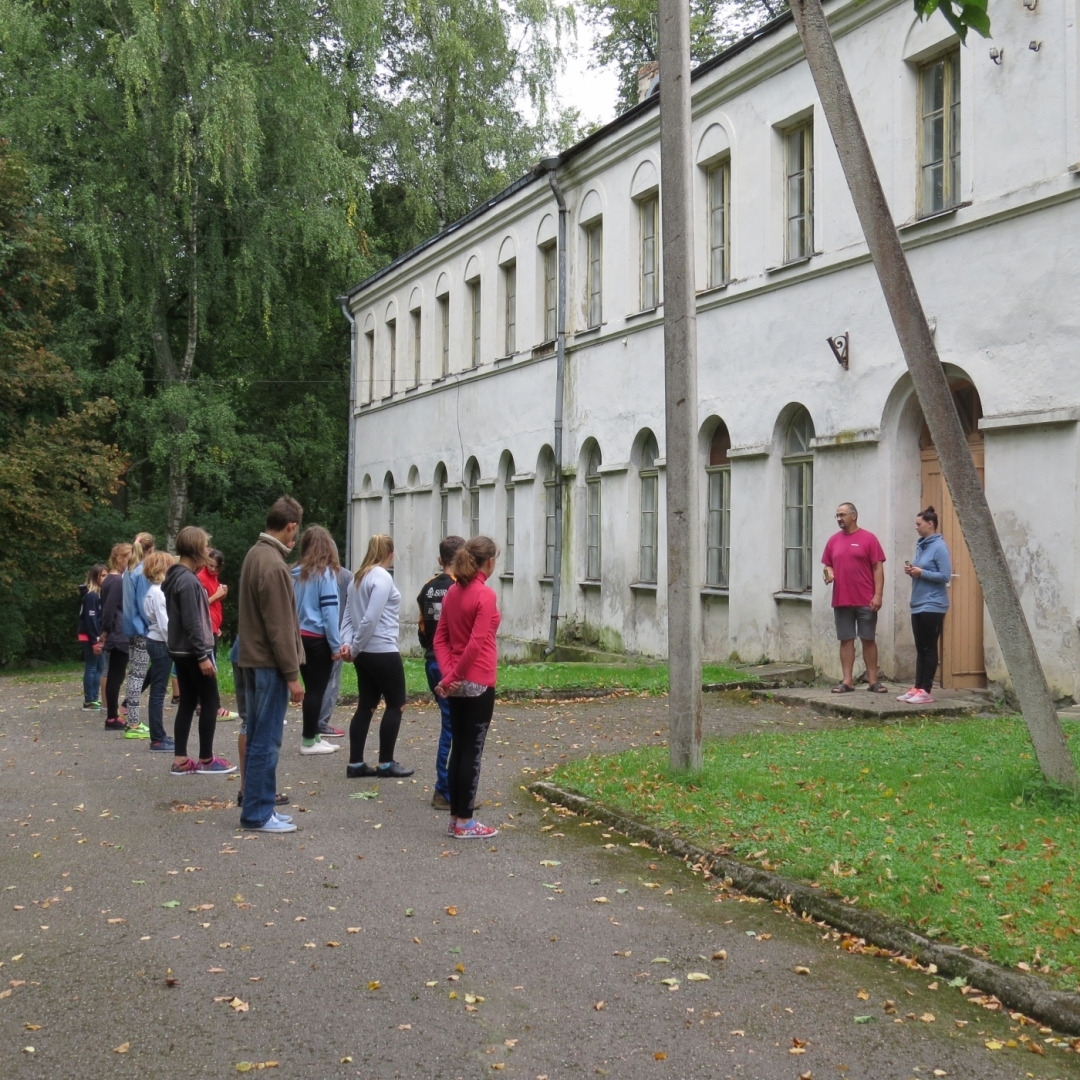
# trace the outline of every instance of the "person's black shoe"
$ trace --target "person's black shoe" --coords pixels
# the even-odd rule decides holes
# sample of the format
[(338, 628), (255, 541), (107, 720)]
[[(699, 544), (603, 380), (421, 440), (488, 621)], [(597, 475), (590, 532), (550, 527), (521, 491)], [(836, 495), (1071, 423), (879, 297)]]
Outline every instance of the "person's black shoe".
[(411, 768), (404, 767), (396, 762), (391, 762), (387, 764), (380, 764), (377, 770), (377, 775), (380, 777), (403, 778), (412, 776), (415, 771)]
[(373, 777), (379, 775), (379, 771), (369, 766), (365, 762), (358, 765), (347, 764), (347, 777), (352, 778)]

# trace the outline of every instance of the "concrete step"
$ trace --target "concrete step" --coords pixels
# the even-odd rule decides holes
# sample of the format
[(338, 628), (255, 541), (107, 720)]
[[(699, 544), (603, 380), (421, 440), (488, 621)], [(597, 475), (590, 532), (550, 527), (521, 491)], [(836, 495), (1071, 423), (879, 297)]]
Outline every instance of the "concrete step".
[(768, 696), (785, 704), (802, 706), (824, 715), (837, 715), (859, 720), (893, 721), (928, 716), (961, 716), (974, 715), (986, 709), (986, 701), (980, 697), (961, 690), (935, 690), (933, 704), (916, 706), (896, 701), (896, 697), (909, 687), (890, 683), (888, 694), (871, 694), (862, 683), (853, 693), (833, 694), (829, 686), (815, 686), (800, 688), (787, 688), (772, 692)]

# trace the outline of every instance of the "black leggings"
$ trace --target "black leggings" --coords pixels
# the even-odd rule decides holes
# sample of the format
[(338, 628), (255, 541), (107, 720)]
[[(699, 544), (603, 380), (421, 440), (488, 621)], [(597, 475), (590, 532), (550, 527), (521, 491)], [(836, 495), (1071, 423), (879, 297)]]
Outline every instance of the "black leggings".
[(187, 758), (187, 745), (196, 704), (201, 707), (198, 725), (199, 739), (199, 758), (205, 762), (213, 758), (213, 745), (220, 702), (216, 673), (204, 675), (200, 669), (199, 661), (192, 657), (173, 657), (179, 688), (180, 700), (175, 718), (174, 731), (175, 757)]
[(372, 718), (381, 698), (385, 700), (385, 708), (379, 730), (379, 764), (390, 764), (394, 759), (394, 752), (406, 697), (404, 666), (399, 652), (359, 654), (354, 661), (358, 681), (359, 701), (350, 725), (350, 765), (364, 762), (365, 745)]
[(319, 730), (318, 723), (324, 697), (333, 666), (331, 649), (325, 637), (310, 637), (301, 635), (305, 654), (305, 663), (301, 664), (300, 670), (304, 684), (305, 694), (302, 707), (303, 723), (302, 738), (307, 739), (316, 739)]
[(911, 614), (911, 621), (916, 650), (916, 665), (915, 686), (929, 693), (932, 691), (935, 674), (939, 663), (938, 642), (941, 635), (945, 613), (941, 612), (922, 612)]
[(448, 765), (448, 782), (452, 816), (462, 819), (472, 818), (479, 779), (482, 753), (493, 712), (495, 693), (494, 687), (490, 687), (479, 697), (449, 697), (452, 741)]
[(128, 659), (128, 651), (117, 648), (107, 650), (108, 661), (106, 683), (106, 696), (107, 720), (119, 719), (119, 701), (121, 688), (124, 681)]

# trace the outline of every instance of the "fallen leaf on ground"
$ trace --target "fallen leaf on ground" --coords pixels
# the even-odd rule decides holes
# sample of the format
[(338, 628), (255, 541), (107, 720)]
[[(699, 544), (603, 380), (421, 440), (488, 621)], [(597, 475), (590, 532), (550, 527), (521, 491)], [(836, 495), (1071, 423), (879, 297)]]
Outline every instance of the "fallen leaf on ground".
[(679, 984), (679, 980), (675, 978), (665, 978), (667, 979), (660, 980), (661, 984), (666, 986), (673, 987), (677, 987)]
[(593, 1007), (595, 1011), (602, 1011), (606, 1007), (606, 1003), (602, 1000), (595, 1003)]
[(333, 947), (335, 948), (340, 946), (340, 942), (334, 941), (327, 941), (326, 944), (327, 947)]
[(114, 1048), (114, 1052), (120, 1054), (126, 1053), (130, 1050), (131, 1044), (130, 1042), (125, 1042)]
[(654, 1053), (654, 1060), (661, 1061), (667, 1059), (667, 1054), (663, 1051)]
[(357, 934), (361, 932), (361, 927), (347, 927), (347, 934)]
[(594, 897), (592, 902), (599, 904), (606, 904), (610, 902), (608, 898), (604, 896)]
[(669, 959), (665, 957), (656, 957), (650, 962), (653, 964), (666, 964), (671, 963)]
[(795, 974), (800, 975), (810, 975), (811, 973), (809, 968), (804, 966), (795, 966), (793, 970)]
[(932, 1013), (928, 1012), (924, 1012), (918, 1019), (922, 1022), (926, 1023), (930, 1023), (935, 1022), (936, 1017)]
[(455, 906), (449, 906), (445, 908), (446, 914), (450, 916), (455, 916), (459, 913)]
[(864, 1015), (860, 1016), (854, 1016), (854, 1022), (858, 1024), (864, 1024), (872, 1022), (875, 1018), (871, 1015)]
[(368, 984), (369, 991), (373, 991), (378, 990), (381, 986), (381, 982), (378, 980), (371, 980)]
[(108, 925), (112, 925), (123, 924), (127, 921), (125, 918), (109, 918), (107, 921)]
[(542, 860), (539, 865), (550, 868), (560, 866), (561, 862), (557, 860)]
[(38, 1024), (28, 1023), (23, 1024), (24, 1029), (31, 1032), (41, 1030), (42, 1025)]
[(408, 1031), (412, 1029), (412, 1024), (402, 1024), (398, 1026), (398, 1030), (404, 1031)]
[(686, 977), (688, 981), (692, 981), (696, 982), (701, 981), (710, 981), (711, 977), (705, 973), (699, 972), (689, 972)]
[(745, 1031), (740, 1029), (729, 1031), (729, 1035), (734, 1036), (741, 1037), (745, 1037)]
[(340, 1063), (344, 1064), (351, 1063), (353, 1060), (351, 1056), (345, 1056), (340, 1059)]
[(1004, 1044), (999, 1041), (991, 1039), (984, 1042), (986, 1048), (993, 1051), (997, 1051), (1003, 1048)]
[(864, 1001), (868, 1000), (870, 996), (868, 991), (865, 989), (860, 989), (857, 994), (857, 999)]
[(721, 961), (727, 959), (727, 954), (726, 950), (718, 950), (712, 954), (711, 958), (712, 960)]
[(431, 988), (437, 986), (437, 980), (433, 980), (425, 983), (425, 987)]

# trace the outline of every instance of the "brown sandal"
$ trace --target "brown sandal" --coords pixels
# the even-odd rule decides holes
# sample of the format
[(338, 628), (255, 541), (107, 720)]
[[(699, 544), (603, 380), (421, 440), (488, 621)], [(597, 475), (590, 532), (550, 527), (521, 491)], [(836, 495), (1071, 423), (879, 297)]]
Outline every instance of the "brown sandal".
[(867, 689), (869, 692), (883, 694), (888, 693), (888, 689), (886, 685), (879, 681), (872, 684), (868, 685)]
[(854, 687), (842, 682), (832, 688), (832, 693), (839, 694), (854, 692)]

